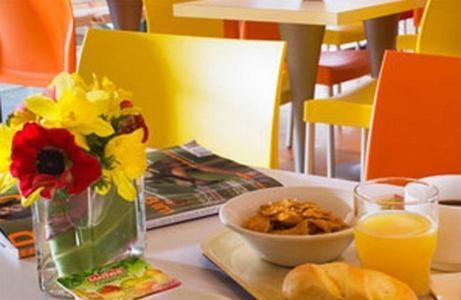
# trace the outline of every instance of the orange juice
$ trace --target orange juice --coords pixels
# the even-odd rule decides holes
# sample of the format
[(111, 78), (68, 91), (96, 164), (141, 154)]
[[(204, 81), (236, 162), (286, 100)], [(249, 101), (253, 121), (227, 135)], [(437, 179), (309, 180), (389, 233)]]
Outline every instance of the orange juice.
[(427, 293), (429, 289), (430, 268), (431, 260), (436, 248), (436, 226), (428, 219), (423, 216), (416, 214), (402, 211), (398, 212), (383, 212), (374, 215), (368, 216), (359, 221), (354, 230), (356, 248), (361, 262), (364, 267), (381, 271), (397, 278), (408, 284), (418, 295), (423, 295)]

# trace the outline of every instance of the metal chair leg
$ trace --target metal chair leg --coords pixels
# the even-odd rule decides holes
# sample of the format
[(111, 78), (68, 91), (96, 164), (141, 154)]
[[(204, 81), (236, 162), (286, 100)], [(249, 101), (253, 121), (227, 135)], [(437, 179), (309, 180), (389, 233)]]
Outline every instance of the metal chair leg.
[(342, 92), (342, 85), (343, 84), (339, 83), (337, 85), (337, 94), (341, 94)]
[(335, 177), (335, 157), (334, 148), (335, 150), (334, 141), (334, 125), (328, 125), (327, 142), (327, 177)]
[[(328, 125), (327, 140), (327, 145), (326, 149), (327, 153), (326, 157), (327, 163), (327, 177), (334, 177), (335, 175), (335, 165), (334, 148), (335, 150), (334, 141), (334, 125)], [(334, 85), (330, 86), (329, 87), (328, 93), (329, 97), (333, 97), (334, 95)]]
[(293, 144), (293, 125), (294, 127), (293, 120), (293, 110), (294, 109), (290, 108), (290, 112), (288, 117), (286, 125), (287, 131), (286, 133), (285, 144), (287, 148), (291, 149)]
[(330, 98), (334, 96), (334, 85), (330, 85), (332, 86), (328, 86), (328, 97), (330, 97)]
[(368, 132), (370, 131), (366, 128), (362, 128), (361, 131), (361, 155), (360, 159), (361, 167), (361, 181), (364, 181), (365, 179), (365, 168), (367, 152), (368, 136)]
[(307, 123), (305, 124), (306, 128), (305, 133), (306, 133), (306, 137), (305, 139), (306, 143), (306, 147), (304, 172), (307, 174), (314, 174), (315, 162), (314, 163), (315, 157), (315, 124), (313, 123)]

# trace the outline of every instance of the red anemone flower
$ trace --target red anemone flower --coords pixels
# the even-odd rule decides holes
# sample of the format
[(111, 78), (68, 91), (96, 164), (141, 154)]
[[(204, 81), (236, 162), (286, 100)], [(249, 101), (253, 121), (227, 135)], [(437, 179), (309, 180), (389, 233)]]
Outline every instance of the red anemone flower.
[(40, 194), (46, 198), (51, 199), (55, 190), (65, 188), (68, 194), (77, 194), (82, 192), (101, 177), (101, 168), (98, 160), (76, 145), (73, 135), (67, 129), (47, 129), (35, 123), (27, 123), (22, 130), (16, 133), (13, 139), (12, 154), (12, 163), (10, 167), (10, 171), (13, 176), (19, 179), (19, 187), (23, 195), (26, 197), (39, 188), (44, 188)]

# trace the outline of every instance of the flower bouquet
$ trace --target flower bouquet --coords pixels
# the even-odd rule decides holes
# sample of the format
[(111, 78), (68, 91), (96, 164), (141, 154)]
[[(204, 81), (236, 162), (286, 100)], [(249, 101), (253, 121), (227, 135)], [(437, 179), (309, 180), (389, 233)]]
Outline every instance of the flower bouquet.
[(146, 142), (148, 133), (139, 108), (132, 104), (129, 93), (118, 88), (105, 77), (100, 82), (95, 76), (92, 83), (87, 84), (76, 74), (63, 73), (56, 77), (43, 94), (26, 97), (22, 106), (9, 116), (7, 122), (0, 126), (0, 192), (6, 191), (14, 185), (18, 185), (24, 207), (32, 204), (40, 288), (54, 295), (62, 295), (62, 290), (56, 286), (56, 277), (85, 271), (131, 255), (142, 255), (144, 247), (144, 235), (145, 229), (142, 178), (146, 168)]

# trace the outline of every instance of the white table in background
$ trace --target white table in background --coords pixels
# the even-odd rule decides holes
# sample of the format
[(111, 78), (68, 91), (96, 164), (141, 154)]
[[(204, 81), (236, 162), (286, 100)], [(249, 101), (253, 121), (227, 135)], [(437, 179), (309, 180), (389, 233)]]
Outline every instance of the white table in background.
[[(147, 248), (145, 254), (147, 260), (167, 273), (176, 277), (183, 282), (182, 286), (171, 291), (145, 298), (155, 300), (187, 300), (254, 299), (217, 268), (202, 255), (200, 248), (200, 242), (207, 237), (223, 228), (216, 216), (182, 223), (148, 231), (147, 236)], [(35, 259), (18, 260), (10, 256), (0, 255), (0, 300), (29, 300), (50, 299), (42, 293), (38, 289)], [(308, 176), (284, 171), (272, 170), (263, 172), (287, 186), (312, 185), (318, 185), (341, 189), (352, 190), (356, 182), (314, 176)], [(445, 300), (461, 300), (461, 273), (445, 275), (438, 275), (437, 283), (442, 284), (445, 290), (451, 289), (459, 293), (460, 298), (456, 299), (443, 298)]]

